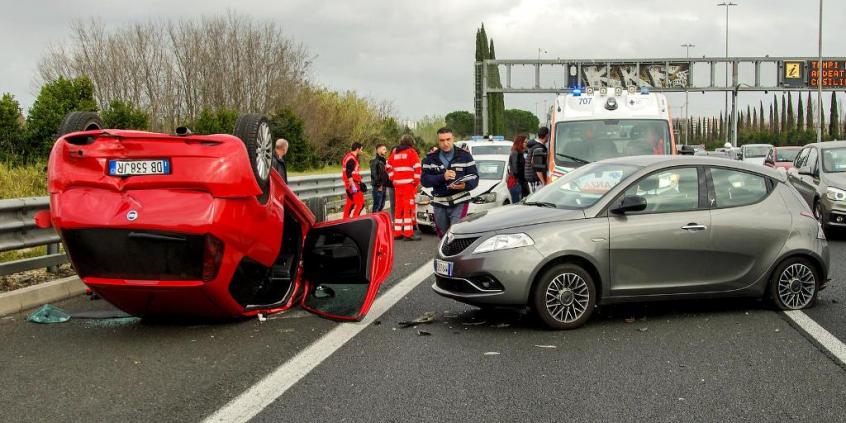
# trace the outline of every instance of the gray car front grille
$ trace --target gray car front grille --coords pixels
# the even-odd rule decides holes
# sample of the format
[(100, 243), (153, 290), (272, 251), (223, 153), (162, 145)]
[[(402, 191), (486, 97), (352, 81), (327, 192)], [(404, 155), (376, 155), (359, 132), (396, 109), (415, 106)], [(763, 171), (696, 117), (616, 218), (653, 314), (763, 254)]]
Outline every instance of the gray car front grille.
[(445, 256), (450, 256), (458, 254), (463, 251), (480, 237), (471, 237), (469, 238), (456, 238), (451, 241), (453, 242), (444, 242), (441, 251)]

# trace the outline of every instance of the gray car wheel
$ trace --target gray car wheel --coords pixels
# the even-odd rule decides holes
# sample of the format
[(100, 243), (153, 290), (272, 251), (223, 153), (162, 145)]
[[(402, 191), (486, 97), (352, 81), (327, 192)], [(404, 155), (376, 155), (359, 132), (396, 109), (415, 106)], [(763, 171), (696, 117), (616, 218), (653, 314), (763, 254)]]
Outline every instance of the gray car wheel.
[(798, 310), (814, 306), (818, 294), (819, 278), (816, 268), (806, 259), (797, 257), (786, 260), (777, 267), (771, 278), (770, 292), (775, 305), (781, 310)]
[(593, 280), (588, 272), (576, 264), (567, 263), (555, 266), (544, 273), (534, 291), (532, 305), (536, 314), (548, 328), (557, 330), (578, 328), (585, 324), (592, 314), (596, 300), (596, 293)]

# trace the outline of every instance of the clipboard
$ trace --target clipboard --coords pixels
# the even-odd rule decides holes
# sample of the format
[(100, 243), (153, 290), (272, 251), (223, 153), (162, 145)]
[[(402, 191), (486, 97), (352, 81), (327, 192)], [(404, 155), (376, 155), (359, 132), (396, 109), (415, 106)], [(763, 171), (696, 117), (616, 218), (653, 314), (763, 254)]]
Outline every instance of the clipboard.
[(478, 175), (474, 174), (467, 174), (469, 175), (465, 175), (460, 178), (454, 180), (449, 182), (448, 186), (468, 182), (474, 180), (478, 178)]

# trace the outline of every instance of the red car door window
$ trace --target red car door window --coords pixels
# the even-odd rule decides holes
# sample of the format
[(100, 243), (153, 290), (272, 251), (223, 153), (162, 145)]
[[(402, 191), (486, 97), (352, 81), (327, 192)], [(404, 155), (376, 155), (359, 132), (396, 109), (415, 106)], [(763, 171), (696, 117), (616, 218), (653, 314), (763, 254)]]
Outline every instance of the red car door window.
[(350, 220), (328, 222), (315, 225), (306, 236), (303, 260), (303, 278), (305, 282), (305, 294), (302, 305), (304, 309), (322, 316), (342, 320), (359, 320), (365, 316), (375, 298), (379, 287), (390, 273), (392, 262), (393, 239), (390, 234), (390, 220), (386, 213), (377, 213)]

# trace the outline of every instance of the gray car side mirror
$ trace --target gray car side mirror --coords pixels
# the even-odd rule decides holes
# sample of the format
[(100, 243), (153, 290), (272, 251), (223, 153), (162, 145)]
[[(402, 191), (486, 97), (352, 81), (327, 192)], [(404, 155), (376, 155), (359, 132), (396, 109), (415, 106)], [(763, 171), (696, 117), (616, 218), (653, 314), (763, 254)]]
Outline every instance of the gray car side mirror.
[(627, 212), (636, 212), (645, 210), (647, 206), (646, 198), (636, 195), (628, 195), (630, 196), (625, 196), (620, 200), (616, 206), (612, 207), (609, 211), (615, 214), (624, 214)]

